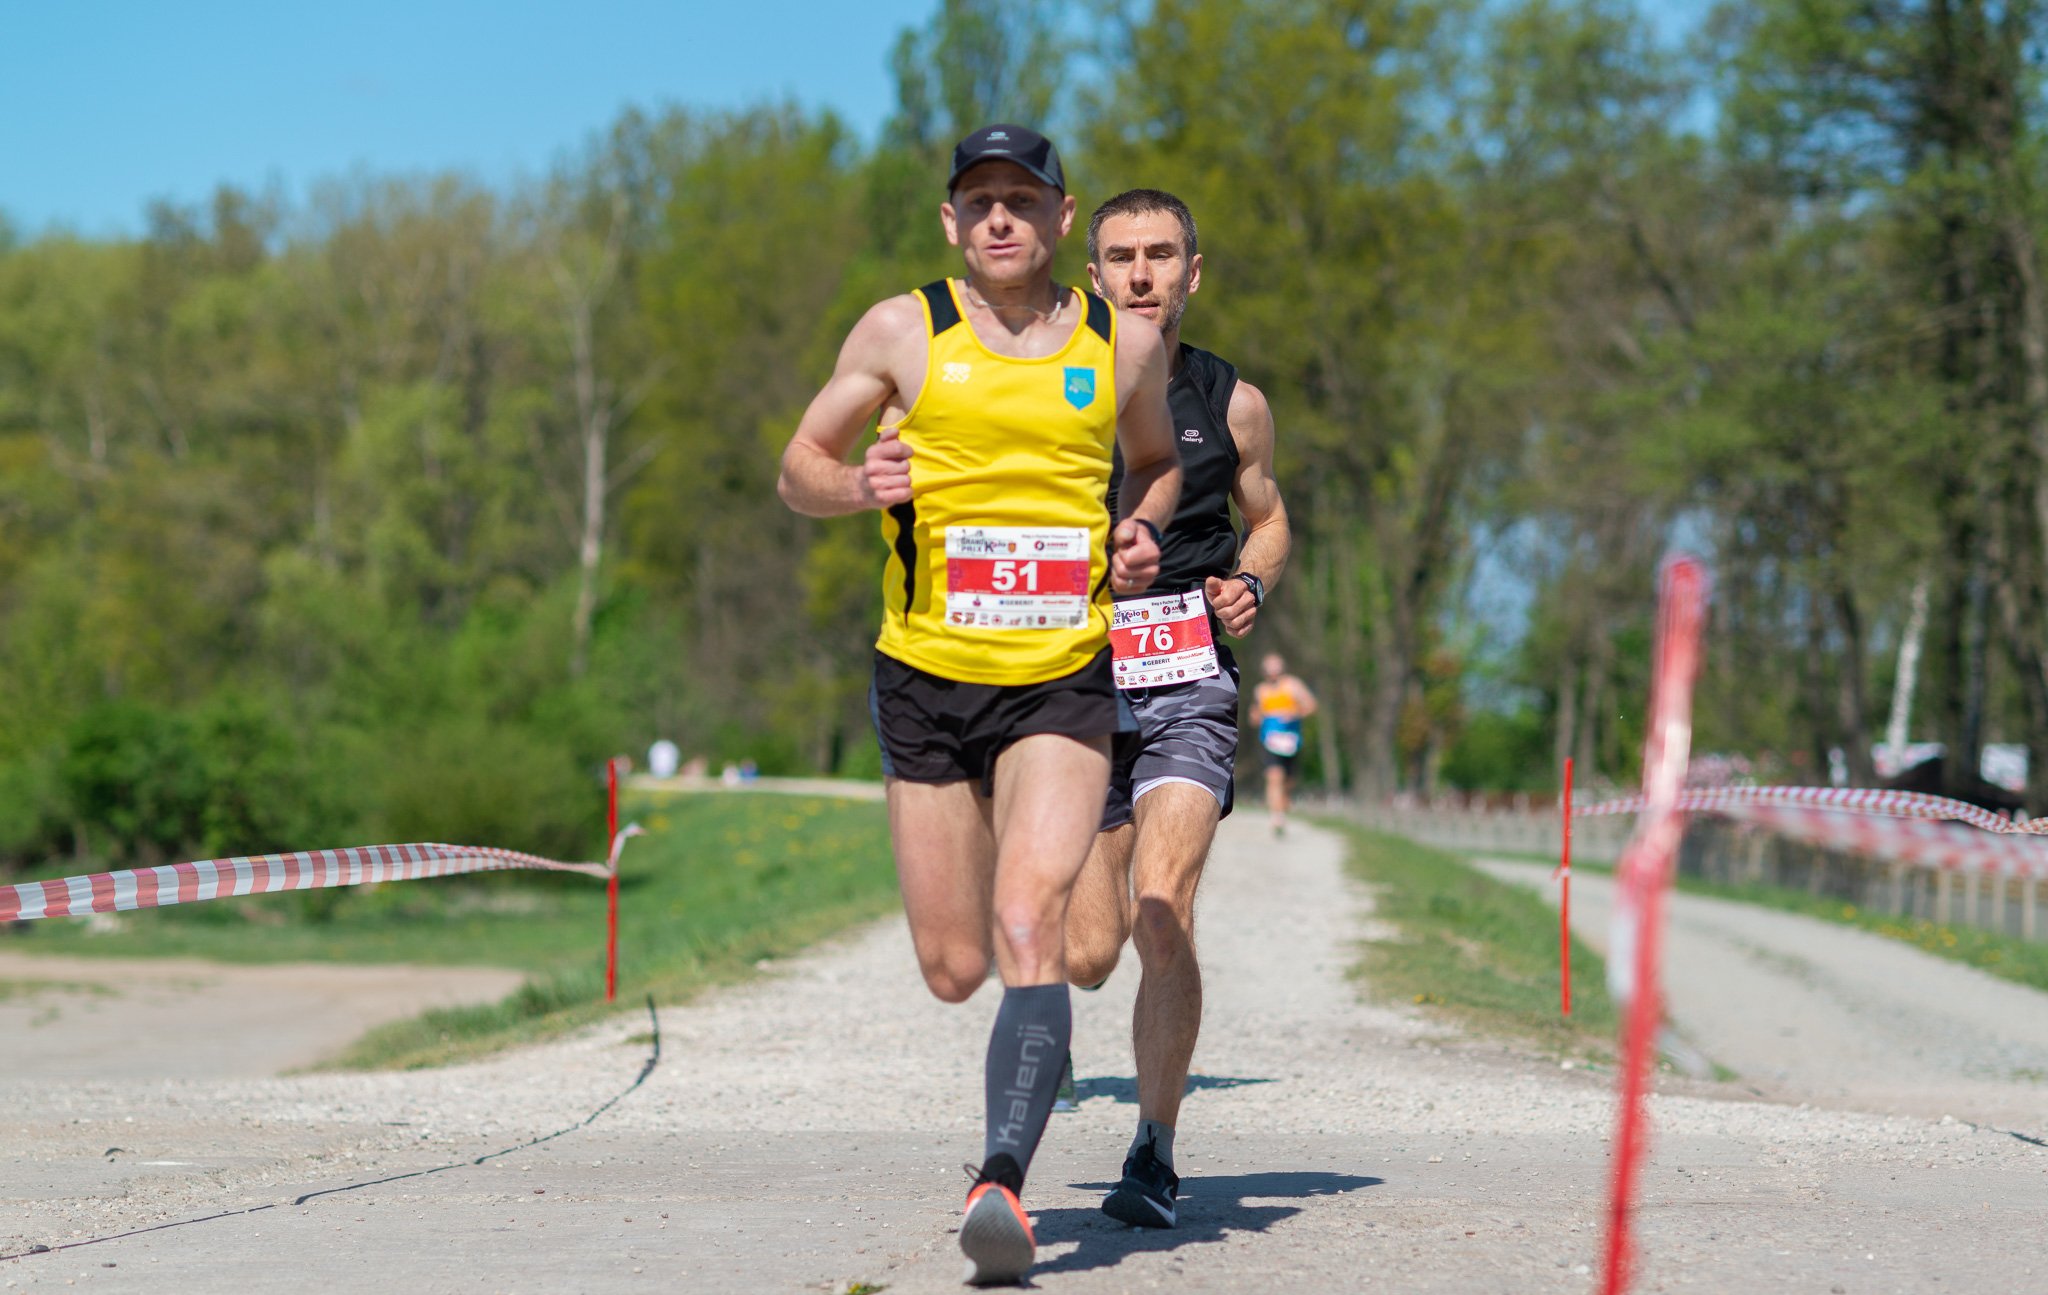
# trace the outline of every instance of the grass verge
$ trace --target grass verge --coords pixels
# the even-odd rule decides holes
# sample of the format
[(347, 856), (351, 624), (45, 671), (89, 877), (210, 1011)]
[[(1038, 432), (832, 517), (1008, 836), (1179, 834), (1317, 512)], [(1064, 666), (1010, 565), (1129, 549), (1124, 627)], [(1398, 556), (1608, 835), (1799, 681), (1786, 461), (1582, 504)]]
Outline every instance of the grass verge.
[(1367, 943), (1356, 972), (1380, 998), (1424, 1005), (1480, 1033), (1521, 1038), (1557, 1055), (1609, 1057), (1615, 1022), (1601, 957), (1576, 938), (1572, 943), (1573, 987), (1572, 1016), (1562, 1017), (1559, 1010), (1557, 913), (1534, 891), (1492, 879), (1455, 854), (1334, 820), (1323, 824), (1349, 840), (1347, 868), (1374, 890), (1376, 916), (1398, 928), (1399, 937)]
[(98, 997), (115, 997), (118, 991), (110, 987), (94, 983), (34, 978), (20, 978), (0, 977), (0, 1004), (16, 998), (25, 998), (54, 993), (67, 993)]
[(618, 1004), (603, 1002), (605, 884), (584, 877), (514, 872), (220, 901), (125, 914), (119, 931), (93, 934), (81, 921), (58, 919), (29, 923), (0, 939), (0, 947), (28, 952), (138, 957), (187, 956), (239, 962), (320, 961), (510, 966), (528, 972), (528, 982), (500, 1003), (433, 1011), (371, 1031), (332, 1064), (340, 1068), (413, 1068), (447, 1063), (560, 1033), (645, 1000), (676, 1002), (705, 987), (741, 978), (760, 959), (785, 956), (851, 923), (884, 913), (897, 901), (883, 805), (832, 799), (707, 793), (634, 798), (622, 807), (622, 820), (638, 820), (650, 835), (627, 845), (621, 869)]

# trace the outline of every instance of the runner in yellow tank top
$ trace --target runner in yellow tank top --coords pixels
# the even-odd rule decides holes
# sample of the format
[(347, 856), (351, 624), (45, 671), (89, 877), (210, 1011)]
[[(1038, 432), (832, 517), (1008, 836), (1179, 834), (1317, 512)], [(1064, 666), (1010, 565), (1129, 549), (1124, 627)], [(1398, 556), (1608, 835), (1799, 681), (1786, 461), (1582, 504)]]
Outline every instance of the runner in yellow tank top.
[(918, 290), (928, 342), (925, 383), (895, 431), (911, 452), (912, 498), (885, 511), (882, 531), (892, 553), (884, 576), (885, 612), (878, 649), (894, 659), (954, 681), (995, 684), (1037, 683), (1081, 670), (1104, 646), (1111, 600), (1107, 577), (1109, 520), (1104, 505), (1117, 426), (1115, 313), (1103, 299), (1088, 293), (1064, 345), (1047, 356), (1002, 355), (984, 344), (965, 318), (964, 286), (949, 279)]
[[(871, 703), (882, 751), (900, 888), (926, 985), (946, 1002), (963, 1002), (983, 984), (992, 957), (1005, 985), (985, 1059), (986, 1122), (982, 1162), (958, 1232), (976, 1283), (1014, 1282), (1030, 1268), (1035, 1241), (1018, 1196), (1052, 1104), (1071, 1034), (1062, 919), (1093, 837), (1108, 783), (1108, 737), (1131, 722), (1111, 677), (1107, 592), (1140, 593), (1158, 573), (1158, 534), (1174, 513), (1181, 475), (1166, 399), (1168, 360), (1156, 326), (1051, 281), (1054, 244), (1071, 229), (1074, 211), (1053, 146), (1035, 131), (1005, 123), (977, 130), (956, 148), (940, 222), (965, 261), (965, 277), (878, 303), (849, 334), (832, 378), (811, 403), (784, 454), (778, 490), (793, 509), (816, 517), (885, 510), (887, 618), (878, 646)], [(1113, 525), (1104, 503), (1113, 439), (1123, 454), (1122, 518)], [(857, 465), (846, 460), (877, 413), (880, 431)]]

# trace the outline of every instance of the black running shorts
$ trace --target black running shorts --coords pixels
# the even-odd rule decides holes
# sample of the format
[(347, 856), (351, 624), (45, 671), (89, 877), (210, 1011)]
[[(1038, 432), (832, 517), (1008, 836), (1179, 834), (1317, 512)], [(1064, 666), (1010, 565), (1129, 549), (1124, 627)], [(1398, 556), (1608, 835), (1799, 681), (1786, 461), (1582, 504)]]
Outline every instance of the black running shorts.
[(1299, 759), (1299, 752), (1288, 755), (1280, 755), (1260, 745), (1259, 752), (1262, 768), (1269, 770), (1278, 769), (1291, 776), (1294, 772)]
[(1072, 674), (1033, 685), (993, 685), (956, 682), (912, 667), (877, 651), (870, 697), (871, 715), (880, 744), (884, 776), (918, 783), (942, 783), (974, 778), (984, 795), (992, 795), (996, 758), (1020, 737), (1053, 733), (1080, 739), (1110, 737), (1137, 727), (1130, 709), (1114, 686), (1110, 652), (1106, 647), (1085, 666)]

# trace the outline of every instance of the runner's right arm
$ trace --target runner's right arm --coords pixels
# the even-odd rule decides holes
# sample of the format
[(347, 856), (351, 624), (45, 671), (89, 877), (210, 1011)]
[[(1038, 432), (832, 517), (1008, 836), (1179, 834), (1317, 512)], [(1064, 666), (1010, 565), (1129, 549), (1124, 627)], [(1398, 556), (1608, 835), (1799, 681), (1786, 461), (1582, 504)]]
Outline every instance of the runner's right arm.
[[(1270, 598), (1280, 581), (1292, 545), (1287, 513), (1273, 473), (1274, 427), (1271, 411), (1263, 392), (1241, 379), (1233, 390), (1228, 409), (1229, 430), (1239, 450), (1239, 466), (1233, 482), (1232, 496), (1246, 525), (1246, 534), (1238, 556), (1236, 571), (1252, 574), (1261, 581), (1265, 597)], [(1250, 633), (1259, 614), (1260, 600), (1234, 575), (1205, 581), (1205, 591), (1226, 633), (1241, 639)]]
[(873, 306), (846, 338), (831, 378), (809, 405), (783, 455), (777, 493), (792, 510), (805, 515), (827, 517), (892, 506), (910, 499), (910, 447), (897, 438), (894, 426), (884, 426), (858, 465), (845, 460), (875, 413), (889, 404), (901, 412), (910, 403), (899, 390), (898, 374), (903, 373), (908, 349), (923, 340), (923, 314), (915, 298), (904, 294)]

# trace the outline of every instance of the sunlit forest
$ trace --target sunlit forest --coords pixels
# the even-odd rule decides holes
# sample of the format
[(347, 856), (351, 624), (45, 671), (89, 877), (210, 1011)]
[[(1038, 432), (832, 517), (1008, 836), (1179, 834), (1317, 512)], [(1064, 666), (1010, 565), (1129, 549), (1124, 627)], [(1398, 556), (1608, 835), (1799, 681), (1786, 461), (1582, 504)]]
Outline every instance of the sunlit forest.
[[(640, 105), (536, 181), (494, 188), (458, 174), (337, 177), (298, 199), (223, 187), (202, 207), (154, 206), (132, 240), (0, 227), (0, 866), (73, 858), (120, 863), (376, 840), (467, 840), (557, 853), (589, 849), (600, 763), (663, 736), (713, 763), (752, 758), (764, 773), (878, 774), (864, 706), (883, 552), (872, 516), (821, 523), (787, 513), (772, 489), (779, 449), (865, 306), (958, 267), (935, 218), (953, 140), (991, 118), (1043, 123), (1060, 143), (1081, 208), (1139, 184), (1179, 192), (1199, 217), (1205, 274), (1184, 334), (1235, 362), (1272, 400), (1297, 552), (1253, 643), (1282, 650), (1324, 698), (1309, 777), (1356, 794), (1553, 787), (1562, 760), (1625, 781), (1638, 757), (1655, 563), (1674, 544), (1707, 554), (1716, 584), (1696, 743), (1792, 781), (1872, 778), (1908, 640), (1918, 653), (1909, 735), (1946, 744), (1953, 783), (1988, 741), (2031, 747), (2030, 809), (2048, 809), (2048, 284), (2043, 281), (2043, 6), (1986, 0), (1754, 0), (1718, 8), (1679, 43), (1622, 0), (1163, 0), (1128, 8), (1016, 0), (948, 0), (894, 47), (898, 111), (872, 141), (828, 114), (775, 103), (722, 114)], [(1062, 251), (1062, 280), (1084, 281), (1078, 236)]]

